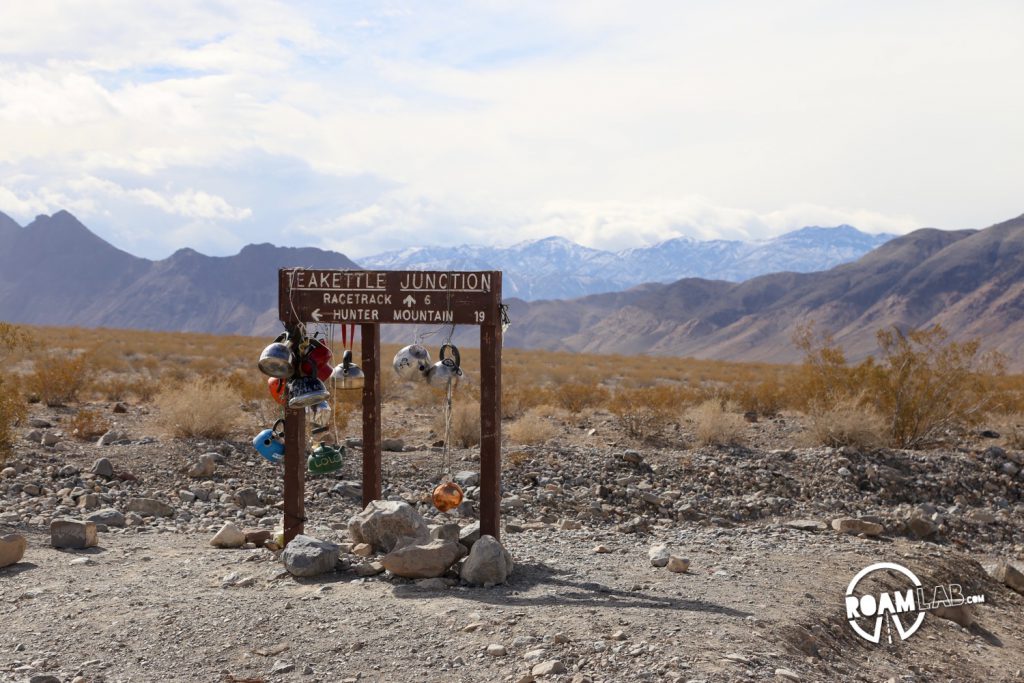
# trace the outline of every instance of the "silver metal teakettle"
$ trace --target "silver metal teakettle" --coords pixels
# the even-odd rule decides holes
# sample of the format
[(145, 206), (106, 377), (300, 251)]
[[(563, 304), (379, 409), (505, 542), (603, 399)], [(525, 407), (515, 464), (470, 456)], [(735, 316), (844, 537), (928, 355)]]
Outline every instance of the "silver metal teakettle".
[(365, 383), (365, 375), (361, 368), (352, 362), (352, 350), (345, 350), (343, 357), (342, 363), (335, 367), (331, 377), (340, 384), (343, 389), (353, 389), (362, 388)]
[[(455, 386), (463, 375), (461, 368), (461, 358), (457, 347), (449, 343), (441, 346), (440, 353), (440, 360), (428, 369), (427, 376), (427, 382), (433, 386), (445, 386), (450, 382)], [(447, 355), (446, 350), (450, 350), (451, 356)]]
[(287, 334), (282, 334), (272, 343), (265, 348), (261, 354), (258, 364), (260, 370), (271, 377), (286, 379), (292, 376), (295, 367), (293, 354), (287, 343)]

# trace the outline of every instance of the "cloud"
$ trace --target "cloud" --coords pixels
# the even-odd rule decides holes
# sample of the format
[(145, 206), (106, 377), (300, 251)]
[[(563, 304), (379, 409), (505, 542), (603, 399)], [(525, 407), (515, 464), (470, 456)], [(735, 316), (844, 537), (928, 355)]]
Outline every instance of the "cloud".
[(589, 245), (618, 248), (673, 237), (763, 237), (807, 224), (851, 223), (862, 229), (901, 232), (916, 226), (980, 227), (1021, 212), (1017, 178), (1024, 176), (1024, 92), (1014, 87), (1024, 50), (1014, 31), (1024, 17), (1024, 7), (995, 1), (962, 6), (872, 1), (824, 8), (799, 0), (771, 4), (647, 2), (642, 11), (627, 3), (492, 0), (485, 3), (280, 2), (272, 0), (183, 0), (172, 5), (105, 0), (87, 5), (59, 0), (6, 7), (0, 28), (0, 209), (20, 215), (64, 208), (94, 217), (97, 230), (153, 257), (176, 245), (220, 252), (250, 241), (334, 245), (356, 254), (426, 242), (514, 241), (557, 233)]

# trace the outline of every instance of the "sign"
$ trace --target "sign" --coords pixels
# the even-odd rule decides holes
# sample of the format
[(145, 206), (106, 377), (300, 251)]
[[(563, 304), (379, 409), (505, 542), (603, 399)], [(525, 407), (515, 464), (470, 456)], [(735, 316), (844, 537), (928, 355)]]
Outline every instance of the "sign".
[(306, 322), (380, 324), (420, 324), (493, 325), (499, 321), (500, 271), (473, 272), (326, 270), (292, 268), (279, 270), (280, 319), (288, 323)]

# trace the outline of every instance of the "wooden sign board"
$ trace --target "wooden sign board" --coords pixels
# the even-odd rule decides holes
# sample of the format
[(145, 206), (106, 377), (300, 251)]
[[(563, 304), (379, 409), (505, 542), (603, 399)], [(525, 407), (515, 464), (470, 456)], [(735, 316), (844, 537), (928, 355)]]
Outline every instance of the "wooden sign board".
[(431, 324), (480, 325), (495, 324), (499, 318), (501, 272), (487, 271), (471, 272), (322, 270), (284, 269), (280, 271), (280, 318), (287, 323), (316, 322), (335, 324)]
[[(292, 340), (301, 338), (301, 329), (308, 323), (341, 324), (361, 324), (361, 365), (366, 377), (362, 392), (363, 424), (363, 506), (381, 498), (381, 427), (380, 324), (468, 325), (480, 327), (480, 402), (481, 426), (479, 503), (481, 533), (500, 538), (501, 409), (502, 287), (501, 271), (374, 271), (289, 268), (279, 270), (279, 315)], [(305, 519), (304, 505), (305, 455), (305, 408), (288, 408), (285, 419), (284, 498), (284, 527), (286, 543), (302, 532)]]

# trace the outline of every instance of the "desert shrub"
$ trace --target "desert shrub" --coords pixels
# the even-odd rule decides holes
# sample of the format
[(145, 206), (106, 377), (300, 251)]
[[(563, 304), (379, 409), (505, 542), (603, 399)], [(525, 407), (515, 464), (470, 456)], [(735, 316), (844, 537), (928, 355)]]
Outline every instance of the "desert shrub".
[(153, 398), (158, 412), (158, 421), (170, 436), (182, 438), (198, 438), (221, 439), (228, 437), (238, 426), (242, 416), (239, 393), (224, 383), (194, 378), (187, 382), (166, 386)]
[(596, 383), (592, 384), (577, 382), (569, 382), (552, 388), (548, 398), (556, 405), (572, 412), (578, 412), (586, 408), (596, 408), (605, 406), (610, 398), (610, 392), (602, 386)]
[(553, 399), (551, 390), (547, 388), (532, 386), (523, 381), (514, 378), (508, 379), (503, 378), (502, 387), (502, 418), (513, 419), (521, 416), (534, 407), (550, 403)]
[(760, 381), (749, 381), (741, 382), (729, 391), (730, 398), (736, 402), (742, 412), (753, 412), (765, 416), (774, 416), (791, 403), (791, 396), (786, 386), (777, 377), (773, 376)]
[(638, 439), (647, 439), (658, 435), (674, 423), (680, 409), (682, 397), (680, 391), (667, 387), (619, 388), (608, 404), (609, 411), (615, 416), (618, 423), (628, 436)]
[[(451, 444), (460, 447), (471, 447), (481, 444), (481, 424), (480, 407), (478, 403), (461, 402), (453, 405), (451, 420)], [(436, 432), (443, 437), (445, 433), (445, 427), (443, 410), (437, 416), (434, 426)]]
[(821, 445), (835, 447), (851, 446), (863, 450), (878, 447), (886, 441), (886, 427), (884, 419), (869, 405), (865, 405), (864, 400), (858, 397), (840, 399), (835, 405), (814, 410), (808, 415), (808, 426), (805, 438), (810, 445)]
[(137, 377), (126, 381), (127, 390), (139, 403), (148, 403), (152, 401), (162, 386), (162, 382), (146, 377)]
[(1009, 427), (1006, 434), (1006, 443), (1009, 448), (1020, 450), (1024, 450), (1024, 415), (1018, 414), (1014, 416), (1013, 422)]
[(514, 443), (532, 445), (543, 443), (555, 437), (558, 433), (558, 429), (542, 416), (534, 412), (530, 411), (508, 426), (507, 431), (510, 440)]
[(746, 426), (742, 416), (726, 411), (721, 401), (712, 398), (687, 411), (687, 416), (693, 424), (695, 437), (700, 445), (728, 445), (741, 443), (745, 432)]
[(24, 378), (24, 389), (30, 401), (44, 403), (48, 406), (62, 406), (78, 400), (80, 393), (89, 384), (91, 376), (90, 357), (85, 354), (74, 355), (50, 353), (37, 358), (34, 363), (34, 369)]
[(73, 436), (81, 440), (91, 440), (107, 432), (110, 428), (110, 422), (98, 411), (93, 409), (81, 408), (72, 418), (70, 424)]
[(0, 377), (0, 466), (5, 463), (10, 454), (14, 436), (13, 427), (17, 422), (26, 418), (27, 414), (27, 406), (24, 400), (22, 392), (19, 387), (15, 386), (11, 378), (7, 377)]
[(993, 356), (979, 356), (979, 341), (951, 342), (942, 327), (937, 325), (927, 329), (904, 332), (897, 329), (880, 330), (877, 335), (881, 355), (877, 365), (866, 361), (871, 402), (885, 418), (890, 442), (897, 447), (916, 448), (940, 440), (946, 431), (977, 424), (994, 399), (992, 376), (1003, 371), (1001, 359)]

